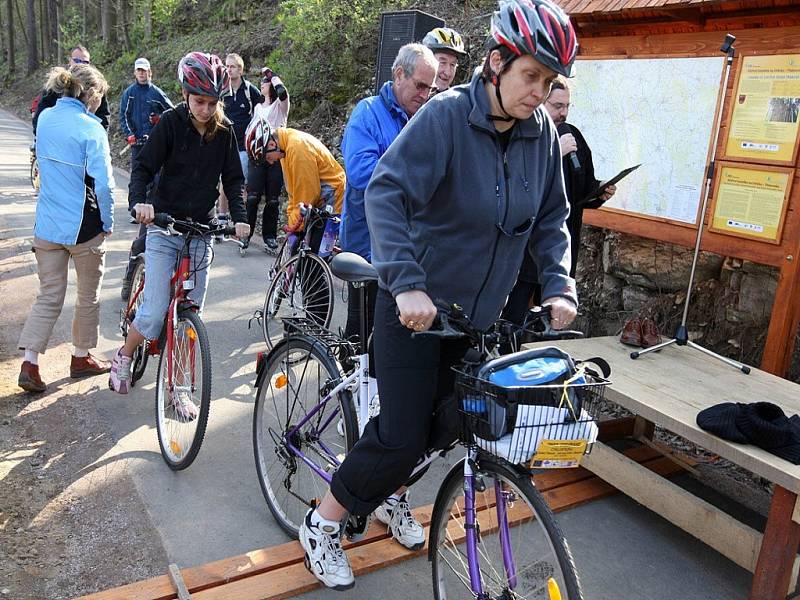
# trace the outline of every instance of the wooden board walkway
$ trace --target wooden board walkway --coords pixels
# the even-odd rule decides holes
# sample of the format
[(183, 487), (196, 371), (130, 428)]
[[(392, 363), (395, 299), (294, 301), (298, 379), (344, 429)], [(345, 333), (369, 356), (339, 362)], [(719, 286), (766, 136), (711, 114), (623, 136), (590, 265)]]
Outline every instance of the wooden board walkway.
[[(304, 567), (302, 550), (296, 541), (286, 543), (195, 567), (183, 569), (181, 574), (193, 600), (275, 600), (292, 597), (319, 587), (319, 583)], [(559, 512), (614, 494), (617, 490), (584, 468), (543, 473), (535, 477), (536, 485), (554, 511)], [(373, 523), (366, 537), (358, 543), (344, 545), (356, 577), (425, 554), (427, 547), (415, 552), (408, 551), (390, 538), (382, 525)], [(178, 597), (174, 583), (168, 574), (143, 581), (85, 596), (80, 600), (172, 600)], [(658, 475), (670, 477), (682, 470), (680, 466), (653, 448), (642, 446), (625, 451), (625, 455)], [(430, 524), (432, 504), (414, 510), (414, 516), (426, 527), (426, 535)]]

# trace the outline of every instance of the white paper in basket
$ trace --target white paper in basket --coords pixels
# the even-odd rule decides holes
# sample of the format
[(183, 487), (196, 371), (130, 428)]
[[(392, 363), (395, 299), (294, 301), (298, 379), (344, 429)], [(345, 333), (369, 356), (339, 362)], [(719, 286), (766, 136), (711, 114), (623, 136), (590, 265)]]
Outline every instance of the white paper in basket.
[(478, 446), (515, 464), (526, 462), (532, 458), (542, 440), (561, 440), (586, 439), (588, 444), (595, 442), (598, 435), (598, 428), (592, 417), (585, 411), (581, 411), (578, 421), (564, 422), (568, 415), (568, 409), (562, 408), (539, 406), (519, 405), (513, 433), (502, 436), (498, 441), (489, 441), (478, 437), (474, 437)]

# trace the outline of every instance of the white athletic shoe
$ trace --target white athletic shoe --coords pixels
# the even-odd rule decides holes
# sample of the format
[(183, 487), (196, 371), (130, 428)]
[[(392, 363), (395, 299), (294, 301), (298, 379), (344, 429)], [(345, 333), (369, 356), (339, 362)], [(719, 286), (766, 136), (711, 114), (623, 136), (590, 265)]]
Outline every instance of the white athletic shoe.
[(340, 523), (321, 519), (312, 508), (306, 515), (300, 528), (299, 539), (301, 545), (305, 552), (305, 565), (308, 570), (327, 587), (339, 591), (347, 590), (353, 587), (355, 583), (353, 573), (348, 560), (341, 546)]
[(410, 550), (417, 550), (423, 547), (425, 543), (425, 535), (423, 526), (416, 520), (411, 512), (408, 502), (408, 491), (398, 499), (390, 497), (379, 506), (374, 512), (375, 517), (381, 522), (387, 525), (390, 532), (396, 541)]

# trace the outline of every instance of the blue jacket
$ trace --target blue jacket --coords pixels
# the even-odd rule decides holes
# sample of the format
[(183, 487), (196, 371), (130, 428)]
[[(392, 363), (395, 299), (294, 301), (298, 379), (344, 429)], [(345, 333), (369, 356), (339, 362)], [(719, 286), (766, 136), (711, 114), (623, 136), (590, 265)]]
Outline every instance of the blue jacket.
[(383, 84), (378, 95), (361, 100), (354, 109), (345, 130), (341, 147), (344, 158), (347, 179), (340, 234), (340, 242), (343, 250), (354, 252), (371, 261), (370, 239), (364, 207), (364, 194), (373, 172), (380, 158), (408, 121), (409, 117), (397, 101), (392, 89), (392, 81)]
[(34, 233), (36, 237), (55, 243), (72, 245), (76, 243), (82, 222), (87, 193), (85, 181), (87, 175), (94, 180), (94, 187), (104, 231), (111, 232), (113, 227), (114, 184), (108, 138), (99, 118), (87, 111), (85, 105), (75, 98), (64, 97), (59, 99), (54, 107), (41, 113), (38, 124), (36, 143), (36, 153), (40, 170), (41, 186), (37, 203)]
[(372, 262), (379, 274), (379, 285), (394, 296), (411, 289), (425, 290), (431, 298), (460, 304), (476, 326), (484, 329), (497, 319), (516, 280), (526, 249), (537, 264), (543, 299), (561, 295), (577, 303), (574, 280), (570, 276), (570, 247), (566, 221), (569, 211), (564, 185), (559, 140), (554, 124), (542, 107), (537, 108), (531, 117), (514, 125), (506, 151), (502, 151), (495, 125), (486, 118), (491, 106), (481, 76), (476, 74), (469, 85), (456, 86), (431, 98), (414, 116), (379, 161), (366, 191), (366, 213), (372, 241)]
[(134, 134), (138, 139), (150, 134), (152, 127), (150, 120), (150, 113), (159, 115), (166, 110), (173, 107), (172, 103), (163, 91), (157, 86), (151, 83), (143, 85), (135, 82), (124, 91), (120, 104), (119, 116), (120, 126), (126, 138)]

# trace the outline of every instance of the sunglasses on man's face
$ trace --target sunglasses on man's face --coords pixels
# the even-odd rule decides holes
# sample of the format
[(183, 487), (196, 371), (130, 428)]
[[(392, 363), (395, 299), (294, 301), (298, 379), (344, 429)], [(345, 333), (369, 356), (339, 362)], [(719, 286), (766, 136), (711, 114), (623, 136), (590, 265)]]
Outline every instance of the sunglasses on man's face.
[(72, 56), (71, 61), (76, 64), (90, 64), (90, 61), (79, 58), (75, 58), (73, 57)]

